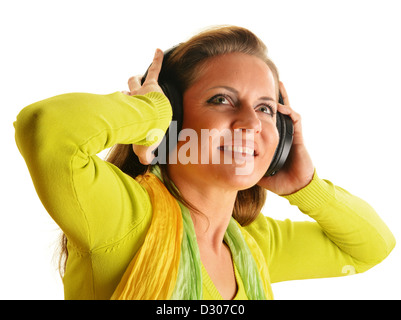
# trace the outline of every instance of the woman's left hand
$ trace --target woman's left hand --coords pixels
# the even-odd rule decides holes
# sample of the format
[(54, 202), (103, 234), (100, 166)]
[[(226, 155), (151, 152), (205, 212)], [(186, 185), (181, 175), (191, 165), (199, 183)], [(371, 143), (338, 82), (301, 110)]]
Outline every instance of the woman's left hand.
[(278, 111), (283, 114), (289, 115), (293, 121), (294, 131), (293, 142), (289, 156), (285, 164), (274, 176), (268, 177), (263, 177), (257, 184), (266, 189), (279, 195), (286, 195), (294, 193), (309, 184), (313, 177), (314, 171), (314, 167), (311, 159), (305, 147), (302, 133), (301, 116), (291, 109), (287, 93), (282, 82), (280, 82), (280, 91), (285, 105), (278, 104)]

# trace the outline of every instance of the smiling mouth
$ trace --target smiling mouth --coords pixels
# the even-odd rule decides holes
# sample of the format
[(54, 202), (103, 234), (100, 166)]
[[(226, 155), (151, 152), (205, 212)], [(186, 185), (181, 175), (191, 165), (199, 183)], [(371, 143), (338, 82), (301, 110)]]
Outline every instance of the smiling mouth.
[(257, 155), (256, 151), (252, 148), (248, 147), (236, 146), (221, 146), (217, 148), (221, 151), (233, 153), (236, 153), (248, 156), (257, 156)]

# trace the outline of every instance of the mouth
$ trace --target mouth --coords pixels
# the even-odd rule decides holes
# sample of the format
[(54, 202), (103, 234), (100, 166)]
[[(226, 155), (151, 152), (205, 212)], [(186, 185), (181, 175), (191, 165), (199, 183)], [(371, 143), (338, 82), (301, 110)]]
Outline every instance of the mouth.
[(250, 147), (242, 146), (227, 145), (223, 145), (218, 147), (219, 150), (225, 152), (229, 152), (233, 154), (235, 153), (240, 154), (243, 156), (250, 156), (254, 157), (258, 155), (255, 149)]

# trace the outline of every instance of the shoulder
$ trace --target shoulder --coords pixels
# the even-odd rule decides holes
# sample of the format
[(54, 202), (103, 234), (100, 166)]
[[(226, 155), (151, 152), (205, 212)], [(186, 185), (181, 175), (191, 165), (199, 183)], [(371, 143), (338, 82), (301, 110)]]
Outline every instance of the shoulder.
[(270, 233), (274, 223), (276, 222), (272, 219), (265, 216), (261, 213), (257, 216), (257, 217), (253, 222), (246, 226), (241, 227), (242, 229), (254, 237), (258, 237), (261, 236), (266, 237), (266, 235)]
[(274, 220), (267, 217), (260, 213), (254, 221), (248, 225), (241, 228), (246, 238), (251, 237), (261, 249), (266, 249), (270, 248), (271, 240), (271, 236), (273, 232), (274, 226)]

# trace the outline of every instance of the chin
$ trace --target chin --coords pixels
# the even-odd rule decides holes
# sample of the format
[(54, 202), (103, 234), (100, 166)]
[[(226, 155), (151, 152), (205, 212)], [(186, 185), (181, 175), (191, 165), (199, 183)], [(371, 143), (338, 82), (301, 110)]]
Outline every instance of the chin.
[(225, 184), (229, 188), (237, 190), (244, 190), (252, 187), (257, 184), (264, 175), (267, 169), (266, 170), (262, 169), (257, 170), (257, 169), (250, 166), (246, 167), (247, 166), (228, 165), (226, 164), (224, 165), (214, 165), (214, 169), (211, 169), (216, 180), (216, 182), (220, 182)]

